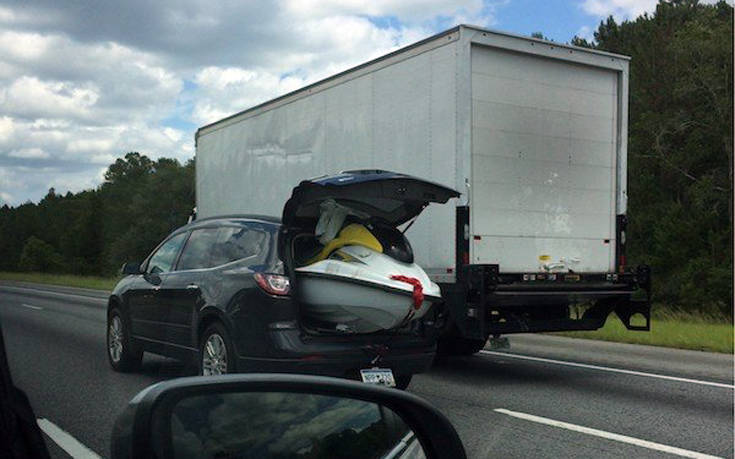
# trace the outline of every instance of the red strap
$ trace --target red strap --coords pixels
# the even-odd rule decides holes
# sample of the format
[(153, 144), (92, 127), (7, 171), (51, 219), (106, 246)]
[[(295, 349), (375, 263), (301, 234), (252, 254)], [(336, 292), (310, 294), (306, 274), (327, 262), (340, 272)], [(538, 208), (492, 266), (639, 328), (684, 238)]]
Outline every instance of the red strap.
[(391, 279), (407, 283), (413, 285), (413, 298), (414, 308), (418, 310), (421, 306), (423, 302), (424, 298), (423, 289), (420, 280), (415, 278), (402, 275), (391, 275)]

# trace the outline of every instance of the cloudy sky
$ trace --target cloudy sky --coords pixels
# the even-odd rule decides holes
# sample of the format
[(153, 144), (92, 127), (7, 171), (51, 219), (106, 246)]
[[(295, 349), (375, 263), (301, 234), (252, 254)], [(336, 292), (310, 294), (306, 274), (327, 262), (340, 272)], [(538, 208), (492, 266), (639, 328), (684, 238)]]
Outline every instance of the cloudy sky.
[(0, 205), (40, 200), (51, 186), (58, 192), (77, 191), (99, 185), (106, 166), (128, 151), (138, 151), (154, 158), (165, 156), (183, 160), (193, 157), (196, 128), (463, 22), (526, 35), (539, 30), (557, 42), (568, 42), (575, 34), (589, 38), (601, 19), (611, 14), (621, 20), (655, 9), (656, 0), (284, 0), (280, 1), (134, 0), (115, 2), (85, 0), (66, 2), (56, 0), (22, 1), (0, 0)]

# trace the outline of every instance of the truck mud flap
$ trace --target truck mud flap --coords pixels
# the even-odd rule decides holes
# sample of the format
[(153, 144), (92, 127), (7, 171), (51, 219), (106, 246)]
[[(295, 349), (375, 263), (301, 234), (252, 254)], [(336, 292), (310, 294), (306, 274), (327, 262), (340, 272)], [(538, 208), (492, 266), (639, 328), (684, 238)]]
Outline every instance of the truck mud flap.
[[(650, 331), (651, 319), (651, 309), (650, 302), (646, 300), (632, 300), (616, 305), (614, 310), (616, 314), (624, 324), (628, 330), (639, 331)], [(645, 319), (645, 325), (633, 325), (631, 319), (638, 314), (642, 315)]]
[[(624, 301), (620, 301), (615, 304), (614, 311), (629, 331), (650, 331), (651, 325), (651, 268), (647, 265), (639, 265), (636, 269), (636, 275), (638, 283), (645, 295), (645, 299), (636, 299), (630, 298)], [(645, 319), (645, 325), (633, 325), (632, 318), (639, 314)]]

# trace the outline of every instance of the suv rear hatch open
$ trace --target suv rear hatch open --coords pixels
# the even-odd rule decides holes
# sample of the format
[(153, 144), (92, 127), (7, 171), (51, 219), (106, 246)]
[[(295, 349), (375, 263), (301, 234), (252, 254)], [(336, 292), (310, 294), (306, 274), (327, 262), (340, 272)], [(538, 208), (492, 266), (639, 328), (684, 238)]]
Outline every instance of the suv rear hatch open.
[(413, 263), (413, 254), (409, 243), (397, 227), (414, 219), (431, 203), (445, 203), (460, 193), (444, 186), (399, 173), (377, 170), (358, 170), (303, 181), (295, 188), (283, 211), (279, 253), (286, 266), (291, 282), (293, 296), (299, 303), (302, 321), (321, 331), (340, 333), (371, 333), (401, 328), (422, 317), (441, 299), (441, 292), (421, 268)]

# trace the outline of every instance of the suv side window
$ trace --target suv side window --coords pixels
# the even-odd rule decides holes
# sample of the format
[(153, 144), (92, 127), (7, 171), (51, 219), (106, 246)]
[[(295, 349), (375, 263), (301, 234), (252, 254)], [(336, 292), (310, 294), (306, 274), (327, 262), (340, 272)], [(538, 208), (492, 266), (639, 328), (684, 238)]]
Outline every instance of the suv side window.
[(215, 228), (201, 228), (193, 231), (186, 244), (177, 266), (177, 270), (187, 270), (208, 268), (214, 266), (211, 260), (212, 250), (216, 243), (219, 229)]
[(217, 242), (213, 248), (212, 253), (212, 265), (217, 266), (239, 260), (256, 256), (261, 254), (266, 250), (268, 241), (268, 233), (259, 228), (252, 226), (247, 225), (243, 226), (227, 226), (220, 228)]
[(171, 271), (177, 255), (181, 246), (185, 239), (187, 233), (181, 233), (172, 237), (161, 246), (150, 259), (146, 271), (148, 273), (162, 273)]

